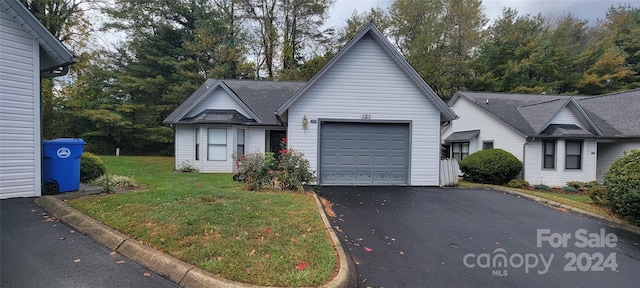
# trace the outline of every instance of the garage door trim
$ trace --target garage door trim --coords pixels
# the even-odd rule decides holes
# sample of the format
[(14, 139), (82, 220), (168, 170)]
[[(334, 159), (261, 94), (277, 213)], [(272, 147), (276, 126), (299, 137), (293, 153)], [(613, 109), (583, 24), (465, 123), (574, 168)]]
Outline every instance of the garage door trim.
[[(318, 175), (317, 180), (318, 186), (339, 186), (342, 184), (326, 184), (322, 183), (321, 166), (322, 168), (322, 159), (321, 155), (322, 149), (321, 145), (322, 141), (321, 137), (322, 129), (322, 124), (327, 123), (345, 123), (368, 124), (408, 124), (408, 144), (407, 151), (406, 184), (397, 184), (393, 186), (410, 186), (411, 181), (412, 153), (412, 132), (413, 134), (412, 120), (379, 120), (375, 119), (371, 120), (355, 119), (320, 118), (316, 120), (318, 124), (317, 135), (317, 165), (316, 169)], [(356, 184), (359, 186), (380, 186), (380, 184)]]

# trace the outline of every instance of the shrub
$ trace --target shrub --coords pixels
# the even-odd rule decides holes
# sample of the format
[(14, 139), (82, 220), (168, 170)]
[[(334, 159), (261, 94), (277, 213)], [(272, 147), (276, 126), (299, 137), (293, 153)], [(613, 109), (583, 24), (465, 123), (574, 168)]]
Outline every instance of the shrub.
[(590, 189), (587, 191), (587, 195), (591, 198), (594, 203), (594, 204), (601, 205), (606, 205), (607, 203), (605, 199), (605, 194), (607, 193), (607, 189), (602, 186), (598, 186), (600, 187), (595, 187)]
[(179, 165), (177, 170), (178, 172), (191, 173), (198, 173), (199, 171), (199, 169), (191, 164), (188, 160), (185, 160)]
[(591, 181), (584, 184), (585, 189), (586, 188), (597, 188), (603, 186), (597, 181)]
[(611, 208), (613, 212), (625, 218), (634, 224), (640, 224), (640, 151), (636, 150), (632, 151), (614, 162), (605, 176), (605, 185), (608, 191), (603, 195), (607, 206)]
[(80, 182), (84, 183), (88, 183), (93, 180), (101, 176), (106, 172), (106, 168), (104, 164), (100, 158), (93, 154), (89, 152), (85, 152), (81, 155), (80, 164)]
[(571, 182), (566, 182), (566, 186), (569, 187), (576, 188), (574, 189), (579, 189), (586, 186), (586, 183), (578, 181), (569, 181)]
[(244, 156), (237, 162), (238, 170), (237, 178), (243, 180), (250, 190), (259, 190), (266, 185), (274, 183), (273, 182), (276, 165), (276, 161), (273, 152), (268, 152), (266, 153), (252, 153)]
[(303, 154), (292, 149), (282, 149), (280, 152), (280, 160), (278, 164), (276, 176), (279, 182), (280, 187), (284, 190), (295, 190), (304, 191), (303, 184), (314, 182), (316, 179), (314, 172), (309, 169), (309, 162), (305, 159)]
[(90, 182), (92, 185), (99, 186), (103, 187), (103, 192), (108, 193), (112, 193), (116, 189), (122, 189), (133, 188), (138, 187), (134, 180), (126, 176), (114, 175), (105, 174), (96, 179)]
[(485, 149), (472, 154), (463, 159), (460, 163), (460, 169), (464, 174), (464, 178), (477, 183), (494, 184), (501, 185), (506, 183), (517, 175), (523, 168), (522, 162), (508, 152), (501, 149)]
[(562, 191), (569, 193), (578, 193), (579, 191), (578, 189), (573, 186), (564, 186), (562, 189)]
[(530, 185), (528, 181), (519, 179), (513, 179), (507, 183), (507, 186), (513, 188), (521, 188)]
[(534, 189), (537, 190), (545, 191), (549, 192), (552, 191), (551, 187), (547, 185), (541, 184), (536, 184), (538, 185), (534, 185)]

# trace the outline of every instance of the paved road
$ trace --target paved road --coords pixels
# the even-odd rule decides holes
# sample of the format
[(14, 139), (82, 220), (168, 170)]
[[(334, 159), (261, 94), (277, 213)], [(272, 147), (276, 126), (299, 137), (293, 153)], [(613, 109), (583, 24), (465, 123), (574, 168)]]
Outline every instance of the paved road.
[(360, 287), (616, 287), (640, 287), (640, 236), (617, 229), (599, 221), (544, 206), (540, 204), (501, 192), (477, 189), (342, 187), (322, 187), (319, 194), (334, 203), (333, 209), (338, 216), (331, 219), (348, 251), (356, 263)]
[[(19, 287), (35, 288), (40, 287), (138, 287), (178, 287), (174, 283), (117, 254), (111, 256), (109, 250), (85, 235), (77, 232), (62, 222), (48, 218), (45, 212), (33, 203), (32, 198), (21, 198), (17, 199), (0, 200), (0, 287), (6, 288)], [(148, 272), (150, 276), (143, 276)]]

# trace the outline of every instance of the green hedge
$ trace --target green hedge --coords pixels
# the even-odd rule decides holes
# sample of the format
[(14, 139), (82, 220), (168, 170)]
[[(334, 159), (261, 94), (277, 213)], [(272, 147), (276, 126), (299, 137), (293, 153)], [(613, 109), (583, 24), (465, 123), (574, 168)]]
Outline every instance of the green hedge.
[(604, 195), (605, 204), (611, 208), (613, 212), (623, 217), (636, 225), (640, 224), (640, 151), (636, 150), (632, 151), (614, 162), (605, 176), (605, 186), (607, 190)]
[(84, 152), (81, 156), (80, 163), (80, 182), (84, 183), (88, 183), (95, 179), (99, 178), (101, 176), (106, 172), (106, 168), (104, 164), (100, 158), (93, 154), (88, 152)]
[(460, 168), (463, 173), (465, 179), (478, 183), (502, 185), (508, 182), (516, 176), (523, 168), (523, 163), (513, 155), (506, 151), (494, 148), (481, 150), (466, 157), (460, 162)]

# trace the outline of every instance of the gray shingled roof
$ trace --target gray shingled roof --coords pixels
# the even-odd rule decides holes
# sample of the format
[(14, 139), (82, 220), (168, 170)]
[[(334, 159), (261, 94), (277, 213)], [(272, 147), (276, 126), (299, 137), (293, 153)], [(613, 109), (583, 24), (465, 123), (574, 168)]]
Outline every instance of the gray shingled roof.
[(225, 110), (207, 109), (195, 116), (190, 118), (186, 118), (179, 121), (180, 124), (228, 124), (247, 125), (251, 125), (256, 123), (256, 121), (248, 118), (235, 110)]
[(640, 89), (636, 89), (623, 92), (607, 94), (599, 96), (584, 98), (577, 101), (589, 115), (590, 112), (597, 117), (591, 117), (605, 135), (613, 137), (640, 137)]
[[(234, 80), (208, 79), (164, 120), (163, 123), (168, 124), (176, 124), (195, 123), (192, 121), (214, 121), (211, 119), (219, 119), (215, 121), (221, 121), (228, 118), (228, 113), (221, 110), (210, 110), (204, 115), (199, 115), (201, 120), (195, 120), (198, 116), (186, 119), (186, 114), (192, 109), (201, 101), (208, 97), (208, 94), (219, 88), (228, 89), (241, 103), (245, 107), (258, 118), (253, 121), (239, 122), (235, 124), (254, 125), (280, 125), (275, 115), (277, 108), (289, 99), (298, 89), (304, 85), (304, 82), (269, 81), (247, 80)], [(213, 114), (218, 113), (224, 114), (216, 118)]]
[(460, 97), (466, 98), (491, 115), (525, 136), (562, 137), (580, 136), (601, 137), (598, 134), (574, 127), (559, 125), (549, 125), (550, 120), (564, 107), (570, 102), (575, 103), (584, 113), (585, 119), (593, 124), (595, 131), (600, 131), (602, 137), (616, 138), (621, 137), (640, 137), (640, 89), (597, 96), (576, 96), (554, 95), (524, 94), (493, 93), (483, 92), (459, 92), (450, 100), (450, 105)]
[(266, 124), (279, 124), (276, 118), (275, 113), (278, 108), (295, 94), (295, 92), (305, 85), (305, 82), (281, 81), (238, 80), (224, 80), (224, 82), (240, 99), (250, 109)]
[(467, 142), (478, 135), (479, 135), (480, 131), (481, 130), (469, 130), (467, 131), (461, 131), (455, 132), (448, 136), (444, 141), (445, 142)]

